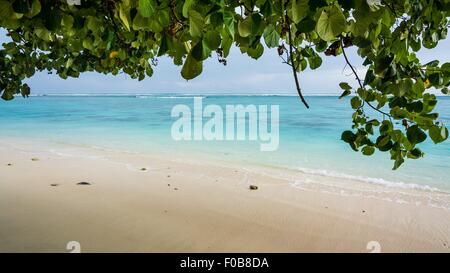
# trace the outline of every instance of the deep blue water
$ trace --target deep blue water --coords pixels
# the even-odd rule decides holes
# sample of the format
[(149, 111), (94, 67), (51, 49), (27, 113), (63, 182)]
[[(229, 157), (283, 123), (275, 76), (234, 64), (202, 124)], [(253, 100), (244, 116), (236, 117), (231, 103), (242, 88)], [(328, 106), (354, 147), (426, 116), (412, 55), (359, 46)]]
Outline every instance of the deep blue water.
[[(251, 164), (261, 164), (299, 169), (322, 173), (348, 175), (375, 178), (391, 181), (427, 185), (450, 191), (450, 180), (447, 173), (450, 168), (450, 141), (435, 145), (428, 140), (420, 146), (426, 153), (424, 158), (417, 160), (407, 160), (399, 170), (391, 171), (392, 163), (389, 159), (389, 154), (379, 152), (370, 157), (352, 151), (348, 145), (340, 140), (341, 132), (350, 128), (352, 111), (347, 100), (340, 100), (336, 97), (308, 97), (311, 109), (305, 109), (297, 97), (273, 96), (208, 96), (203, 98), (203, 105), (216, 104), (224, 108), (229, 104), (280, 105), (280, 135), (279, 150), (272, 152), (262, 152), (258, 141), (174, 141), (171, 136), (171, 126), (176, 119), (170, 115), (173, 106), (179, 104), (193, 105), (193, 98), (166, 95), (156, 96), (133, 96), (44, 96), (25, 99), (19, 97), (10, 102), (0, 101), (0, 112), (2, 116), (0, 136), (28, 138), (38, 137), (63, 142), (138, 152), (158, 152), (165, 151), (185, 154), (198, 153), (221, 159)], [(441, 114), (440, 120), (450, 125), (450, 98), (441, 97), (437, 109)]]

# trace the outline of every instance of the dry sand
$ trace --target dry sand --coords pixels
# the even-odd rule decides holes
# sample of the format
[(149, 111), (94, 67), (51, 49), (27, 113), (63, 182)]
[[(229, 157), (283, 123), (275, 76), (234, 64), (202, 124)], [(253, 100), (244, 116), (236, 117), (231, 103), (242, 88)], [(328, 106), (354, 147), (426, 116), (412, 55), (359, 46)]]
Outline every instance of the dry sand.
[[(82, 252), (369, 252), (366, 245), (371, 241), (379, 242), (382, 252), (450, 252), (450, 194), (408, 189), (394, 189), (359, 182), (261, 166), (244, 166), (227, 162), (213, 161), (199, 157), (194, 159), (157, 154), (145, 155), (103, 150), (39, 140), (7, 139), (0, 144), (0, 252), (68, 252), (65, 245), (70, 241), (79, 241)], [(256, 185), (258, 190), (250, 190), (249, 185)], [(91, 185), (76, 185), (86, 181)]]

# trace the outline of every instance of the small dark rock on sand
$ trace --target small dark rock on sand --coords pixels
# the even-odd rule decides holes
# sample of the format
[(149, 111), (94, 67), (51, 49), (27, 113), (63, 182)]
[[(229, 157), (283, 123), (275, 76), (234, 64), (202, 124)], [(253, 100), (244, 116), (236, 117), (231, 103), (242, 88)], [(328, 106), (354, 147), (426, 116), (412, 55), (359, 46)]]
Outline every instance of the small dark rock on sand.
[(167, 178), (170, 178), (172, 176), (168, 175), (167, 174)]
[(52, 184), (49, 185), (53, 187), (59, 186), (60, 185), (56, 183), (52, 183)]
[(145, 167), (143, 168), (139, 169), (142, 171), (146, 171), (147, 169)]
[(258, 186), (254, 185), (250, 185), (249, 188), (251, 190), (257, 190), (258, 188)]
[(174, 190), (178, 190), (178, 188), (174, 188)]
[(363, 210), (362, 209), (362, 213), (365, 213), (367, 211)]
[(39, 158), (31, 158), (31, 161), (39, 161)]
[(81, 182), (77, 183), (77, 185), (91, 185), (91, 183), (87, 182)]
[(7, 166), (12, 166), (12, 163), (8, 163)]

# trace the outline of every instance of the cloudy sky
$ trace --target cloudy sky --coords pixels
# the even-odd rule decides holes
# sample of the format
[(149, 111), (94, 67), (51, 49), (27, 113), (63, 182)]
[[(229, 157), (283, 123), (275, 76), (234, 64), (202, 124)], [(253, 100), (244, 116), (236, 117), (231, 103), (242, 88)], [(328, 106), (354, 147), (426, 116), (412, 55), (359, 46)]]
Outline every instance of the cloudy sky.
[[(80, 78), (64, 80), (53, 74), (38, 73), (32, 78), (27, 80), (34, 94), (53, 93), (174, 93), (197, 94), (213, 93), (230, 94), (296, 94), (295, 87), (290, 67), (282, 63), (275, 49), (266, 48), (262, 57), (257, 60), (252, 59), (246, 55), (241, 54), (238, 48), (234, 48), (227, 59), (228, 65), (224, 66), (218, 62), (214, 55), (204, 63), (203, 73), (198, 77), (187, 82), (180, 76), (181, 66), (174, 66), (170, 58), (159, 58), (158, 66), (154, 68), (153, 76), (142, 81), (133, 80), (124, 74), (116, 76), (107, 76), (94, 73), (81, 74)], [(336, 57), (323, 57), (323, 63), (321, 67), (313, 71), (309, 70), (299, 74), (300, 83), (302, 88), (307, 95), (324, 94), (337, 94), (341, 92), (338, 85), (342, 80), (353, 84), (354, 78), (345, 63), (343, 55)], [(430, 50), (423, 50), (418, 54), (424, 63), (436, 59), (445, 62), (450, 62), (450, 39), (441, 42), (437, 48)], [(361, 64), (362, 60), (356, 55), (354, 47), (348, 50), (352, 62), (360, 72), (364, 76), (364, 68)], [(5, 31), (0, 30), (0, 42), (6, 41)]]

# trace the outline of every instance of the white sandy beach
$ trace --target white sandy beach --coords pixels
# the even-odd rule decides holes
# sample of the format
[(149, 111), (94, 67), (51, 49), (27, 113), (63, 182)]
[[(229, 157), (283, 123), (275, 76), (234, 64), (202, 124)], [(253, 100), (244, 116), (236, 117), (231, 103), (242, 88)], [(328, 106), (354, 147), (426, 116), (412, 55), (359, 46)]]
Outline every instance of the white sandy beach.
[[(213, 161), (199, 157), (152, 154), (145, 155), (98, 149), (39, 140), (4, 139), (0, 145), (0, 252), (68, 252), (65, 245), (70, 241), (79, 241), (82, 252), (369, 252), (366, 247), (369, 241), (379, 241), (382, 252), (450, 252), (450, 194), (425, 190), (393, 188), (342, 178), (336, 178), (262, 166), (243, 166), (238, 163)], [(249, 184), (258, 186), (258, 190), (249, 190)], [(76, 185), (80, 182), (87, 182), (92, 185)]]

